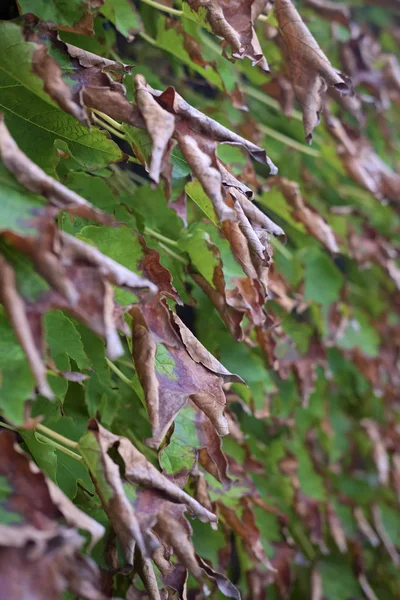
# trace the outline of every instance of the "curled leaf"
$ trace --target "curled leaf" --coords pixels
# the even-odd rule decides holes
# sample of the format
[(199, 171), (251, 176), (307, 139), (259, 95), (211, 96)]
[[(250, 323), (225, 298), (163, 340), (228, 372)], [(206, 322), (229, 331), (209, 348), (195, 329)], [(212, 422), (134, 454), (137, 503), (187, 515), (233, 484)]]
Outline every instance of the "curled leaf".
[(307, 142), (311, 143), (313, 130), (319, 122), (319, 116), (322, 109), (322, 96), (328, 86), (332, 86), (339, 92), (344, 95), (352, 93), (349, 82), (339, 73), (335, 70), (302, 20), (291, 0), (276, 0), (274, 8), (279, 27), (279, 31), (283, 39), (285, 52), (288, 63), (290, 75), (296, 97), (303, 110), (303, 122)]
[(207, 16), (207, 20), (213, 32), (225, 40), (225, 45), (231, 46), (233, 59), (241, 59), (248, 57), (252, 62), (253, 66), (257, 65), (266, 72), (269, 72), (268, 64), (264, 56), (254, 28), (254, 22), (263, 11), (267, 4), (267, 0), (249, 0), (251, 1), (237, 0), (232, 1), (226, 0), (186, 0), (192, 10), (197, 12), (201, 9), (205, 9)]

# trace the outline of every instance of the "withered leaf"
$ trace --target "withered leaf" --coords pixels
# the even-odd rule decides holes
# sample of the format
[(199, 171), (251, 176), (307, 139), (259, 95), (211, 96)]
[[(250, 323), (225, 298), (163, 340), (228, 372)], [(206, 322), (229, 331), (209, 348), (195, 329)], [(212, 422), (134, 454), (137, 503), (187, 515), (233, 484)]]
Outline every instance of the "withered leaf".
[(277, 184), (293, 211), (292, 214), (295, 219), (303, 223), (308, 232), (323, 244), (330, 252), (335, 253), (339, 252), (339, 250), (334, 234), (331, 228), (315, 209), (307, 206), (300, 192), (299, 186), (296, 182), (283, 178), (278, 177), (270, 180), (272, 185)]
[[(6, 524), (0, 525), (0, 569), (2, 594), (11, 600), (18, 600), (30, 595), (41, 600), (49, 600), (63, 597), (63, 592), (68, 590), (87, 600), (106, 600), (101, 590), (99, 569), (88, 558), (78, 553), (85, 540), (77, 532), (77, 528), (88, 529), (92, 534), (93, 544), (103, 535), (104, 528), (72, 504), (54, 484), (48, 481), (35, 465), (25, 456), (16, 443), (14, 435), (3, 430), (0, 433), (0, 473), (9, 493), (1, 509), (7, 514)], [(76, 529), (61, 524), (63, 519)]]
[[(158, 181), (163, 157), (167, 157), (168, 149), (168, 135), (177, 140), (178, 146), (195, 175), (199, 180), (204, 190), (212, 201), (220, 221), (234, 220), (235, 214), (226, 204), (220, 167), (216, 157), (217, 142), (244, 147), (255, 160), (267, 164), (270, 168), (271, 173), (276, 173), (276, 168), (267, 156), (264, 150), (233, 132), (191, 106), (171, 87), (162, 92), (153, 89), (146, 82), (144, 77), (137, 75), (135, 80), (140, 92), (140, 102), (142, 107), (147, 106), (146, 110), (152, 110), (157, 116), (158, 122), (163, 122), (163, 127), (156, 128), (153, 123), (153, 117), (142, 115), (147, 125), (151, 127), (150, 135), (153, 141), (153, 150), (155, 158), (151, 159), (152, 180)], [(157, 111), (154, 102), (159, 105)], [(172, 134), (173, 122), (175, 126)], [(143, 104), (145, 98), (147, 103)]]
[(390, 201), (397, 210), (399, 206), (400, 188), (400, 174), (391, 170), (385, 163), (376, 153), (368, 139), (359, 135), (351, 128), (342, 124), (337, 118), (330, 116), (327, 122), (330, 131), (334, 137), (338, 142), (337, 150), (345, 169), (352, 178), (380, 201)]
[(265, 71), (269, 72), (268, 64), (264, 56), (254, 28), (254, 22), (264, 10), (268, 0), (186, 0), (193, 11), (197, 11), (201, 8), (207, 10), (207, 20), (213, 32), (225, 40), (225, 44), (231, 47), (232, 51), (232, 57), (235, 59), (242, 59), (248, 57), (252, 62), (253, 66), (256, 65)]
[[(239, 377), (230, 373), (216, 360), (208, 352), (178, 319), (163, 300), (157, 297), (153, 300), (131, 310), (133, 318), (133, 355), (140, 380), (144, 389), (153, 435), (149, 443), (158, 448), (177, 412), (191, 399), (197, 407), (205, 413), (221, 436), (228, 433), (227, 423), (223, 413), (226, 401), (222, 386), (224, 381), (242, 381)], [(144, 272), (149, 276), (149, 268), (145, 265)]]
[[(42, 356), (44, 349), (42, 320), (44, 313), (53, 308), (65, 309), (83, 321), (99, 335), (106, 339), (109, 355), (115, 357), (123, 352), (116, 327), (121, 325), (116, 318), (112, 284), (135, 292), (147, 290), (155, 293), (157, 286), (105, 256), (95, 248), (65, 233), (59, 233), (52, 218), (62, 209), (103, 223), (114, 224), (114, 219), (93, 206), (78, 195), (47, 175), (20, 150), (9, 133), (4, 121), (0, 119), (0, 157), (5, 167), (21, 185), (20, 194), (24, 195), (24, 188), (30, 192), (43, 195), (49, 202), (38, 209), (35, 203), (26, 202), (27, 214), (20, 214), (20, 221), (0, 229), (1, 235), (8, 243), (1, 256), (0, 295), (18, 338), (27, 356), (41, 395), (52, 397), (51, 389), (47, 384)], [(34, 302), (22, 296), (16, 280), (14, 261), (15, 256), (10, 246), (27, 257), (48, 284), (45, 292)]]
[(284, 42), (284, 48), (289, 67), (289, 72), (296, 97), (303, 110), (303, 122), (307, 142), (311, 143), (313, 130), (319, 122), (319, 116), (322, 109), (322, 96), (328, 86), (332, 86), (339, 92), (344, 95), (351, 93), (350, 82), (335, 70), (302, 20), (291, 0), (276, 0), (274, 11), (278, 21), (279, 30)]
[[(57, 103), (62, 109), (85, 123), (90, 122), (87, 107), (95, 108), (115, 118), (131, 124), (143, 127), (144, 123), (136, 106), (127, 100), (126, 91), (122, 83), (123, 78), (126, 73), (130, 73), (131, 67), (116, 61), (111, 60), (62, 41), (55, 30), (34, 18), (25, 17), (26, 26), (24, 30), (25, 39), (35, 44), (36, 49), (33, 56), (33, 70), (43, 81), (45, 90), (53, 101)], [(60, 63), (55, 59), (54, 55), (60, 57)]]
[[(136, 543), (145, 557), (153, 556), (156, 563), (165, 577), (167, 585), (173, 585), (172, 569), (167, 567), (160, 545), (172, 548), (178, 559), (199, 581), (203, 581), (203, 571), (196, 558), (191, 539), (191, 528), (184, 515), (187, 510), (193, 515), (205, 522), (215, 522), (217, 517), (156, 469), (132, 444), (127, 438), (112, 434), (93, 419), (89, 423), (89, 432), (80, 440), (79, 447), (91, 473), (95, 486), (112, 525), (123, 546), (127, 563), (132, 565)], [(153, 585), (148, 565), (146, 562), (147, 583)], [(152, 597), (157, 597), (154, 589)], [(169, 582), (167, 575), (171, 575)]]

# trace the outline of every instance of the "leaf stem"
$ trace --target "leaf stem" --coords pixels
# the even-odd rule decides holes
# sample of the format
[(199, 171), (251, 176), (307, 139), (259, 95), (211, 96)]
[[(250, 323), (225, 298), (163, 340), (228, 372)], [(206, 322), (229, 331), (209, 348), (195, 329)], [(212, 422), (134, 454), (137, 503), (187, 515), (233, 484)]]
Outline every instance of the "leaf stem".
[(117, 359), (117, 362), (133, 370), (135, 370), (135, 368), (133, 364), (123, 359)]
[(82, 461), (82, 457), (78, 454), (69, 449), (53, 440), (49, 438), (38, 433), (36, 433), (37, 438), (41, 441), (45, 443), (49, 444), (58, 450), (78, 461)]
[(115, 120), (105, 113), (96, 109), (92, 108), (90, 108), (90, 110), (109, 124), (116, 129), (122, 132), (123, 132), (124, 128), (124, 126)]
[(184, 14), (182, 10), (175, 9), (161, 4), (153, 0), (141, 0), (143, 3), (153, 7), (163, 12), (164, 12), (181, 17)]
[[(55, 441), (49, 437), (36, 432), (37, 438), (44, 443), (46, 443), (61, 451), (65, 454), (73, 458), (78, 461), (82, 461), (82, 457), (78, 454), (69, 449)], [(59, 434), (40, 424), (36, 425), (36, 429), (47, 430), (45, 431), (50, 432), (53, 437), (58, 436), (56, 437), (62, 438), (64, 445), (67, 441), (69, 446), (74, 445), (71, 447), (78, 447), (78, 444)], [(18, 429), (4, 422), (0, 422), (0, 426), (12, 431), (18, 432)]]
[(320, 157), (320, 152), (317, 150), (299, 142), (261, 123), (257, 125), (261, 131), (266, 135), (268, 135), (278, 141), (303, 153), (316, 157)]
[(127, 385), (132, 388), (132, 382), (115, 364), (110, 360), (106, 357), (106, 361), (111, 370)]
[(177, 247), (178, 246), (178, 242), (167, 237), (150, 228), (146, 226), (144, 230), (145, 234), (147, 234), (162, 242), (164, 242), (169, 245)]
[(142, 31), (143, 32), (139, 32), (139, 35), (141, 38), (149, 43), (154, 46), (157, 46), (157, 41), (146, 33)]
[(128, 162), (130, 162), (141, 165), (141, 163), (139, 159), (133, 156), (128, 155)]
[(8, 424), (2, 421), (0, 423), (0, 427), (3, 427), (11, 431), (17, 432), (16, 431), (18, 430), (15, 427), (11, 426)]
[(171, 249), (161, 242), (159, 242), (160, 247), (169, 255), (173, 258), (177, 260), (186, 266), (188, 265), (188, 263), (183, 256), (180, 255), (171, 250)]
[(92, 114), (93, 121), (98, 125), (109, 131), (111, 134), (124, 140), (126, 139), (126, 136), (122, 133), (113, 128), (112, 126), (98, 118), (95, 114)]
[(36, 429), (40, 431), (47, 436), (56, 440), (57, 440), (66, 446), (68, 446), (72, 448), (76, 448), (78, 447), (78, 443), (71, 440), (40, 423), (36, 424)]

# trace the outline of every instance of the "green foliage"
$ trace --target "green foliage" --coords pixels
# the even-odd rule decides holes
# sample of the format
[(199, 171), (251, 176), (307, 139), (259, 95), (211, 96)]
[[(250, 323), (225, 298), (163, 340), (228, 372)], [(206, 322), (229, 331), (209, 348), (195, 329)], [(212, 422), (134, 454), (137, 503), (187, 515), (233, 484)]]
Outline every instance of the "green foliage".
[[(326, 56), (317, 70), (305, 46), (321, 58), (308, 33), (291, 34), (296, 56), (285, 57), (282, 48), (297, 18), (282, 26), (280, 13), (291, 3), (276, 0), (278, 11), (251, 20), (242, 1), (234, 3), (249, 37), (219, 3), (185, 1), (159, 5), (152, 1), (19, 0), (20, 18), (0, 23), (0, 198), (0, 533), (0, 544), (23, 564), (44, 565), (44, 530), (62, 538), (60, 554), (46, 566), (64, 582), (59, 597), (106, 598), (181, 598), (186, 587), (194, 597), (239, 597), (254, 598), (265, 590), (269, 598), (347, 600), (360, 597), (388, 599), (398, 594), (400, 448), (398, 399), (399, 313), (399, 139), (399, 99), (395, 3), (339, 2), (327, 20), (320, 2), (297, 2), (297, 7)], [(322, 112), (303, 77), (306, 72), (320, 90), (337, 78), (347, 84), (328, 62), (349, 72), (357, 84), (354, 98), (325, 97), (324, 121), (315, 129), (313, 147), (305, 146), (301, 108), (307, 140), (311, 134), (308, 111)], [(92, 554), (94, 572), (73, 564), (74, 586), (62, 570), (66, 555)], [(40, 478), (41, 509), (33, 519), (34, 491), (24, 487), (28, 477)], [(101, 542), (77, 515), (78, 509), (107, 528)], [(7, 586), (15, 575), (0, 555), (0, 577), (11, 600), (21, 598)], [(73, 548), (61, 536), (89, 530), (96, 547), (75, 540)], [(154, 550), (161, 539), (166, 551), (158, 562)], [(280, 170), (278, 176), (269, 177), (272, 167), (263, 147)], [(32, 534), (39, 559), (27, 553)], [(38, 467), (23, 466), (22, 451)], [(38, 55), (49, 67), (44, 74), (37, 64)], [(374, 48), (374, 57), (366, 56), (364, 42)], [(61, 496), (49, 498), (53, 483)], [(81, 583), (93, 580), (93, 594)], [(199, 517), (187, 524), (184, 512)], [(17, 432), (12, 439), (3, 435), (7, 429)], [(54, 522), (64, 518), (61, 534)], [(105, 582), (100, 595), (100, 566)], [(50, 597), (34, 589), (37, 599)], [(266, 57), (272, 72), (262, 68)]]

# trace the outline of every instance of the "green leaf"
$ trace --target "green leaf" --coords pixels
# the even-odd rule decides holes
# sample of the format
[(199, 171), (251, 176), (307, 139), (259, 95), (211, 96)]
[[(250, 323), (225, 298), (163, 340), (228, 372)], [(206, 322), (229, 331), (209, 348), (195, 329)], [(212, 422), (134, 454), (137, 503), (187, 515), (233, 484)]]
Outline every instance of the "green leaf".
[(197, 205), (206, 216), (209, 219), (216, 225), (218, 226), (218, 219), (215, 213), (215, 211), (210, 199), (208, 197), (203, 190), (199, 182), (197, 180), (187, 184), (185, 188), (187, 194), (191, 200), (197, 204)]
[(344, 278), (329, 257), (324, 253), (314, 248), (303, 253), (303, 260), (305, 264), (305, 289), (304, 296), (305, 300), (314, 300), (326, 307), (339, 298), (339, 294), (344, 282)]
[(139, 17), (133, 4), (130, 0), (106, 0), (100, 10), (103, 15), (115, 26), (118, 31), (130, 41), (132, 41), (134, 35), (142, 29), (142, 25)]
[(76, 362), (79, 369), (85, 369), (89, 368), (89, 362), (85, 354), (79, 333), (73, 323), (65, 314), (60, 311), (50, 311), (45, 316), (45, 320), (46, 338), (49, 345), (52, 356), (55, 361), (61, 354), (67, 354)]
[(1, 229), (7, 229), (16, 233), (26, 235), (36, 235), (37, 231), (33, 223), (33, 219), (47, 203), (45, 199), (28, 191), (21, 185), (5, 167), (0, 161), (0, 224)]
[(17, 425), (24, 421), (24, 406), (26, 401), (31, 395), (35, 384), (33, 376), (27, 363), (25, 355), (15, 336), (2, 307), (0, 305), (0, 408), (8, 420)]
[(88, 22), (88, 18), (91, 14), (91, 6), (89, 0), (19, 0), (19, 4), (22, 14), (28, 13), (32, 13), (44, 21), (49, 21), (59, 27), (72, 29), (86, 34), (90, 33), (91, 29)]
[[(109, 256), (124, 266), (133, 271), (141, 273), (139, 266), (140, 262), (144, 256), (143, 250), (138, 236), (127, 227), (123, 226), (119, 228), (88, 226), (82, 229), (78, 237), (85, 242), (96, 246), (100, 251)], [(135, 301), (135, 295), (130, 292), (117, 288), (115, 291), (115, 297), (116, 301), (122, 304), (129, 304)]]
[(122, 153), (106, 132), (94, 127), (88, 129), (71, 116), (58, 109), (43, 90), (43, 82), (32, 71), (32, 57), (34, 45), (24, 41), (20, 28), (13, 23), (3, 22), (0, 25), (0, 109), (5, 112), (7, 126), (18, 145), (30, 158), (46, 171), (53, 175), (58, 161), (58, 149), (71, 156), (81, 165), (90, 170), (95, 170), (122, 159)]

